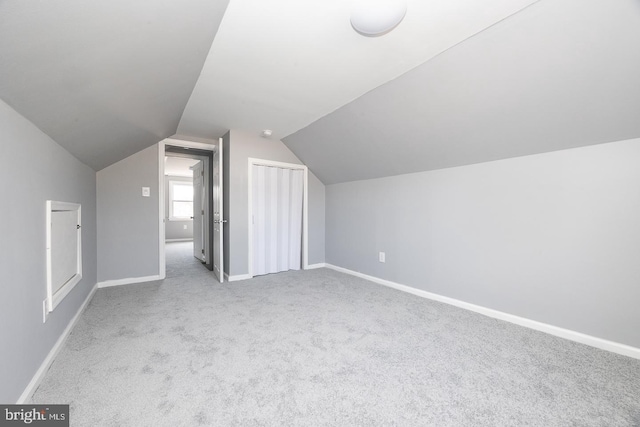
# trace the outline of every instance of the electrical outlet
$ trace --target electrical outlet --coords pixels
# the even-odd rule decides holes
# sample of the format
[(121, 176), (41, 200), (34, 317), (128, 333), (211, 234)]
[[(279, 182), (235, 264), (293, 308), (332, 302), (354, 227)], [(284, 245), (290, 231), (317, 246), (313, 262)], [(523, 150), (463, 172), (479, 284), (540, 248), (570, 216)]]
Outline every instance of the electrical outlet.
[(183, 229), (186, 230), (187, 230), (187, 225), (183, 225)]
[(150, 197), (150, 187), (142, 187), (142, 196), (145, 197)]
[(384, 263), (385, 263), (386, 255), (385, 257), (385, 252), (379, 252), (379, 262)]

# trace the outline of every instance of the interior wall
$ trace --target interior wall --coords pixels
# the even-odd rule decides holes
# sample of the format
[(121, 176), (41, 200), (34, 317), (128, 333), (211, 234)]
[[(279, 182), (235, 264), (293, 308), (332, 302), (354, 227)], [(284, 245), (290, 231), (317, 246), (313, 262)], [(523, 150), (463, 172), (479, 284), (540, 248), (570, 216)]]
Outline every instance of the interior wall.
[[(159, 222), (158, 145), (154, 145), (99, 171), (97, 175), (98, 273), (98, 281), (114, 280), (154, 276), (159, 275)], [(142, 187), (150, 187), (150, 197), (142, 197)]]
[[(248, 273), (248, 157), (257, 158), (267, 160), (298, 164), (303, 164), (281, 141), (263, 138), (252, 132), (231, 129), (229, 138), (228, 147), (223, 147), (223, 156), (229, 156), (229, 160), (225, 166), (229, 176), (225, 176), (225, 193), (229, 198), (225, 203), (225, 208), (229, 208), (227, 231), (225, 238), (229, 245), (229, 254), (225, 254), (225, 260), (229, 261), (228, 275), (243, 275)], [(325, 188), (323, 183), (309, 170), (309, 264), (320, 263), (324, 262), (324, 199)]]
[[(434, 293), (639, 348), (640, 298), (640, 155), (640, 139), (630, 140), (434, 171), (326, 186), (327, 219), (327, 262), (338, 266)], [(378, 262), (378, 251), (386, 252), (386, 263)]]
[(308, 203), (308, 220), (309, 222), (308, 235), (309, 244), (308, 249), (308, 263), (311, 265), (325, 262), (325, 185), (309, 170), (308, 185), (309, 196)]
[[(0, 100), (0, 136), (3, 152), (0, 158), (0, 196), (3, 206), (0, 234), (2, 238), (0, 249), (0, 334), (2, 341), (0, 355), (0, 403), (15, 403), (86, 298), (96, 282), (96, 173), (75, 158), (26, 119)], [(46, 297), (46, 270), (45, 201), (50, 200), (80, 203), (82, 207), (82, 246), (83, 278), (61, 302), (43, 324), (43, 301)]]
[(164, 197), (165, 205), (165, 240), (184, 239), (193, 239), (193, 219), (185, 220), (169, 220), (170, 214), (169, 208), (170, 204), (169, 193), (169, 181), (193, 182), (193, 178), (180, 176), (165, 176), (164, 182), (165, 186), (165, 199)]

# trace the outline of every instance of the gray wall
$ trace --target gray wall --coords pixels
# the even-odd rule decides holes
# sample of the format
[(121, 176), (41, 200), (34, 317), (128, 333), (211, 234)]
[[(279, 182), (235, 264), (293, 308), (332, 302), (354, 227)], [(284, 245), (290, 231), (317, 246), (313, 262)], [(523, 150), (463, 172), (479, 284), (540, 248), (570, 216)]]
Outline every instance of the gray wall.
[(325, 263), (325, 185), (310, 171), (308, 181), (308, 189), (309, 193), (308, 206), (308, 219), (309, 223), (308, 234), (309, 243), (308, 250), (308, 264)]
[[(97, 175), (98, 237), (98, 281), (154, 276), (159, 274), (159, 221), (158, 146), (154, 145), (99, 171)], [(151, 197), (142, 197), (142, 186), (151, 188)]]
[[(229, 177), (225, 176), (225, 193), (229, 198), (225, 203), (225, 209), (229, 208), (228, 221), (228, 226), (225, 238), (229, 246), (229, 255), (225, 254), (225, 258), (229, 263), (229, 275), (240, 275), (248, 273), (248, 157), (298, 164), (303, 164), (281, 141), (262, 138), (258, 135), (251, 132), (236, 130), (231, 130), (228, 146), (223, 147), (223, 156), (229, 156), (229, 161), (224, 164)], [(313, 174), (309, 172), (309, 264), (324, 262), (324, 186)]]
[[(633, 346), (640, 347), (640, 309), (640, 220), (640, 139), (631, 140), (447, 169), (327, 186), (327, 262), (335, 265), (482, 306)], [(378, 251), (386, 251), (386, 263), (378, 263)]]
[(171, 176), (165, 176), (165, 199), (164, 197), (165, 205), (165, 240), (178, 239), (193, 239), (193, 220), (169, 220), (170, 211), (169, 210), (170, 201), (169, 196), (169, 181), (174, 181), (193, 182), (193, 178), (189, 177)]
[[(92, 169), (80, 162), (5, 103), (0, 100), (0, 139), (3, 151), (0, 161), (0, 195), (3, 205), (0, 233), (2, 240), (0, 247), (0, 335), (2, 349), (0, 353), (0, 402), (8, 403), (16, 402), (51, 349), (78, 310), (96, 282), (96, 174)], [(46, 296), (45, 220), (45, 203), (47, 199), (79, 203), (82, 207), (82, 239), (83, 279), (50, 315), (46, 323), (42, 323), (42, 304)]]

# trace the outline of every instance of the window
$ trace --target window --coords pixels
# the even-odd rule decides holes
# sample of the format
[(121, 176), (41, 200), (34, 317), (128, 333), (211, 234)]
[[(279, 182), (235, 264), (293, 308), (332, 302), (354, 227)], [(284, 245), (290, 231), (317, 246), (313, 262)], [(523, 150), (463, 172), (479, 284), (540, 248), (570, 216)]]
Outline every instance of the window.
[(193, 185), (191, 182), (177, 181), (169, 181), (169, 220), (188, 220), (193, 218)]

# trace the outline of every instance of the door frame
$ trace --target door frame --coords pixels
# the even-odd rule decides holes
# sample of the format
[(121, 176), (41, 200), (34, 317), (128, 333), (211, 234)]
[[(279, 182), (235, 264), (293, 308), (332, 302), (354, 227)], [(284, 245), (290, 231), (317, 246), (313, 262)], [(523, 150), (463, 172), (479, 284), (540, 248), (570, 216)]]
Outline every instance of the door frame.
[(249, 278), (253, 278), (253, 210), (253, 165), (269, 166), (287, 169), (303, 170), (303, 201), (302, 224), (303, 228), (302, 233), (302, 244), (301, 248), (302, 252), (302, 270), (308, 270), (308, 169), (306, 165), (287, 163), (275, 161), (253, 158), (248, 158), (248, 274)]
[[(210, 140), (212, 143), (206, 143), (170, 138), (166, 138), (158, 143), (158, 161), (159, 169), (158, 179), (160, 191), (159, 192), (159, 204), (158, 208), (159, 218), (159, 273), (160, 279), (165, 279), (166, 275), (165, 240), (166, 236), (165, 231), (165, 209), (164, 160), (166, 153), (165, 146), (167, 145), (189, 149), (190, 148), (205, 151), (211, 151), (211, 157), (213, 157), (213, 153), (221, 147), (222, 139), (218, 139), (218, 145), (215, 144), (215, 140)], [(210, 246), (210, 254), (211, 264), (213, 264), (214, 257), (213, 253), (214, 249), (212, 243)], [(213, 218), (212, 211), (213, 206), (211, 206), (208, 220), (211, 222)], [(209, 240), (213, 240), (213, 228), (211, 224)], [(222, 209), (222, 196), (220, 199), (220, 206)], [(213, 191), (210, 187), (210, 194), (213, 195)], [(212, 164), (208, 170), (212, 171)], [(221, 262), (223, 261), (221, 253)]]
[(194, 251), (194, 257), (202, 261), (206, 268), (212, 271), (213, 267), (212, 246), (213, 242), (211, 205), (213, 204), (212, 179), (212, 171), (210, 165), (212, 161), (214, 151), (208, 151), (190, 148), (179, 147), (168, 143), (165, 147), (165, 157), (172, 156), (193, 159), (200, 159), (203, 163), (203, 185), (204, 197), (201, 201), (201, 207), (204, 212), (203, 230), (202, 230), (204, 238), (202, 248), (204, 251), (204, 260), (200, 257), (196, 256)]

